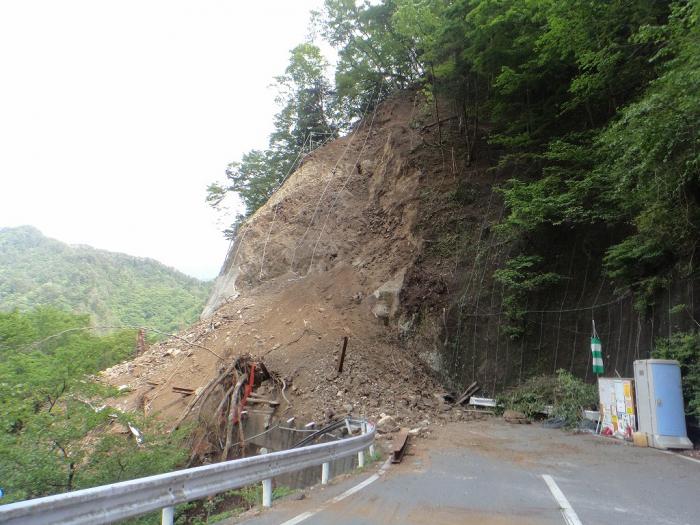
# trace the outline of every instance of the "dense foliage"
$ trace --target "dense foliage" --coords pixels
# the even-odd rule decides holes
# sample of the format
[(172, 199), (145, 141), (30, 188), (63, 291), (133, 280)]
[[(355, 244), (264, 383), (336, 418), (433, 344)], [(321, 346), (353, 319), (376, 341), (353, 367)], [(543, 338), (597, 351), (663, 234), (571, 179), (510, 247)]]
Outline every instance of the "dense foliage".
[(598, 394), (595, 386), (586, 383), (564, 370), (558, 370), (556, 376), (533, 376), (517, 387), (512, 389), (497, 399), (499, 406), (503, 409), (514, 410), (531, 419), (543, 416), (548, 406), (552, 407), (551, 416), (562, 419), (568, 427), (574, 425), (582, 418), (582, 409), (594, 408), (597, 404)]
[[(643, 307), (672, 274), (691, 274), (700, 216), (698, 197), (700, 166), (700, 57), (697, 1), (632, 2), (537, 0), (388, 0), (357, 5), (353, 0), (327, 0), (319, 18), (324, 35), (341, 49), (336, 79), (339, 96), (355, 101), (353, 86), (370, 86), (382, 80), (394, 88), (421, 81), (428, 93), (453, 99), (461, 109), (467, 148), (473, 149), (473, 130), (481, 121), (491, 122), (490, 141), (501, 148), (500, 167), (515, 174), (503, 191), (509, 211), (499, 230), (518, 245), (512, 265), (547, 254), (536, 252), (532, 239), (549, 235), (552, 229), (583, 231), (598, 224), (621, 232), (619, 240), (608, 247), (603, 268), (620, 288), (633, 288)], [(504, 282), (512, 303), (520, 294), (522, 282)], [(546, 281), (554, 279), (544, 264), (538, 266)]]
[(694, 418), (696, 422), (700, 423), (700, 333), (695, 332), (673, 334), (670, 338), (662, 339), (656, 342), (656, 347), (653, 354), (655, 358), (676, 360), (680, 363), (686, 411), (687, 416)]
[(71, 246), (45, 237), (35, 229), (30, 227), (0, 228), (0, 312), (15, 309), (25, 311), (40, 306), (50, 306), (91, 315), (96, 326), (146, 326), (165, 331), (173, 331), (189, 324), (198, 318), (209, 291), (209, 284), (186, 276), (155, 261), (98, 250), (84, 246)]
[[(333, 114), (332, 93), (326, 75), (327, 63), (318, 47), (308, 42), (297, 46), (290, 53), (290, 62), (284, 74), (275, 79), (278, 95), (277, 101), (281, 108), (274, 118), (274, 131), (270, 136), (268, 148), (264, 150), (253, 150), (243, 155), (240, 161), (231, 163), (226, 170), (226, 181), (222, 183), (212, 183), (207, 189), (207, 202), (216, 209), (220, 206), (228, 192), (234, 192), (239, 196), (245, 207), (244, 213), (236, 219), (236, 224), (262, 206), (293, 169), (297, 167), (305, 154), (318, 145), (337, 136), (337, 121)], [(231, 237), (235, 232), (234, 228), (224, 232)]]
[[(49, 308), (41, 308), (25, 313), (0, 313), (0, 471), (2, 475), (0, 485), (5, 493), (3, 503), (138, 477), (170, 470), (183, 459), (184, 451), (177, 439), (159, 432), (156, 424), (136, 414), (120, 413), (104, 407), (102, 397), (116, 393), (91, 381), (89, 375), (133, 355), (136, 333), (132, 330), (115, 331), (109, 335), (99, 336), (91, 332), (88, 316), (80, 316)], [(144, 444), (138, 445), (128, 430), (129, 422), (145, 434)]]

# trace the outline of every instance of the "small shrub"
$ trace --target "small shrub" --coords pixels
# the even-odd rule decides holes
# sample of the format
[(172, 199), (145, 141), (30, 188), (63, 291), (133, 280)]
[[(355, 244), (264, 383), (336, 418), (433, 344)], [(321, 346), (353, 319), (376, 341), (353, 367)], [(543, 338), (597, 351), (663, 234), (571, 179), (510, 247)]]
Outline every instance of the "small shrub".
[(528, 418), (533, 419), (544, 410), (545, 406), (553, 404), (556, 378), (552, 376), (533, 376), (517, 387), (513, 388), (506, 393), (497, 398), (497, 404), (501, 410), (513, 410), (522, 413)]
[(523, 413), (528, 419), (533, 419), (544, 412), (546, 406), (551, 405), (553, 409), (552, 416), (563, 418), (568, 426), (574, 426), (581, 416), (581, 409), (594, 406), (597, 401), (597, 392), (595, 386), (587, 384), (567, 371), (558, 369), (556, 376), (533, 376), (521, 385), (511, 390), (497, 399), (498, 404), (502, 410), (508, 409)]
[(582, 408), (594, 408), (598, 400), (598, 393), (595, 385), (588, 384), (577, 378), (567, 371), (559, 369), (557, 373), (553, 416), (563, 418), (566, 422), (568, 426), (574, 426), (581, 418), (581, 412)]

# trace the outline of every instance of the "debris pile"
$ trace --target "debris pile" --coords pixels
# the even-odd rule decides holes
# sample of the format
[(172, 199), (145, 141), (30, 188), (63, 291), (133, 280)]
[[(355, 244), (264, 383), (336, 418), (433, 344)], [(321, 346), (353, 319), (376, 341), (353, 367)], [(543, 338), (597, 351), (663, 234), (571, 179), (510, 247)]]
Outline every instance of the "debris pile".
[[(274, 408), (276, 417), (321, 424), (350, 415), (380, 422), (379, 431), (387, 437), (406, 427), (413, 435), (423, 433), (432, 425), (479, 415), (468, 412), (463, 403), (449, 404), (435, 374), (426, 365), (438, 351), (429, 334), (418, 344), (408, 338), (421, 307), (437, 311), (436, 302), (445, 300), (444, 272), (455, 265), (446, 260), (433, 268), (441, 276), (421, 278), (414, 269), (425, 257), (423, 236), (434, 221), (425, 221), (442, 199), (427, 198), (455, 190), (457, 175), (445, 162), (444, 152), (427, 144), (437, 144), (436, 130), (419, 125), (432, 118), (417, 94), (405, 92), (380, 105), (375, 116), (356, 126), (351, 134), (313, 151), (271, 199), (241, 226), (206, 309), (207, 317), (186, 331), (140, 351), (137, 358), (104, 371), (100, 379), (125, 391), (111, 402), (121, 409), (138, 409), (172, 423), (195, 420), (209, 435), (194, 448), (219, 448), (222, 457), (230, 457), (238, 420), (242, 411)], [(263, 362), (269, 379), (257, 382)], [(439, 177), (420, 166), (447, 170)], [(402, 319), (409, 302), (414, 313)], [(246, 392), (246, 385), (255, 385), (255, 392)]]

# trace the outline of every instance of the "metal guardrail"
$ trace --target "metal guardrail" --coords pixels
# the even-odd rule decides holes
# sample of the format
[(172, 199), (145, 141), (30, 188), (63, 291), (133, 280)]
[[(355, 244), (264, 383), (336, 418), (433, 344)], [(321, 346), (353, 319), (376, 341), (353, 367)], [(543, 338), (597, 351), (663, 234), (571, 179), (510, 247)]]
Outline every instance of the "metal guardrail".
[(268, 490), (267, 500), (270, 501), (270, 479), (276, 476), (323, 464), (323, 478), (327, 482), (328, 466), (331, 461), (358, 453), (360, 467), (364, 462), (364, 450), (374, 445), (375, 425), (364, 421), (354, 420), (353, 424), (362, 427), (362, 435), (347, 438), (334, 442), (320, 444), (208, 465), (61, 494), (13, 503), (0, 506), (0, 523), (7, 525), (43, 525), (54, 523), (77, 525), (82, 524), (105, 524), (163, 509), (163, 523), (172, 524), (175, 505), (199, 499), (229, 490), (263, 481)]

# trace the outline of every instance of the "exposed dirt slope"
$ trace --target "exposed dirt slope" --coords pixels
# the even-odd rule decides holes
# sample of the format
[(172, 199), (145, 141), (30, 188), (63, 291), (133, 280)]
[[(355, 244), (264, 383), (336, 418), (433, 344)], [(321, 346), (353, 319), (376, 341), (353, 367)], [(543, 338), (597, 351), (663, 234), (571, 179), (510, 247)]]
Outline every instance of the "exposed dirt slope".
[[(247, 352), (264, 361), (269, 370), (279, 375), (286, 387), (279, 413), (316, 421), (350, 412), (376, 419), (387, 413), (403, 425), (461, 416), (445, 410), (438, 398), (442, 390), (417, 355), (433, 352), (430, 347), (405, 344), (401, 336), (411, 332), (413, 315), (422, 308), (439, 313), (456, 265), (452, 256), (435, 251), (424, 253), (425, 236), (429, 244), (442, 242), (430, 221), (443, 199), (432, 198), (454, 190), (458, 177), (456, 166), (464, 163), (455, 147), (436, 148), (437, 127), (425, 103), (416, 93), (406, 92), (392, 97), (346, 136), (312, 152), (272, 198), (240, 228), (201, 322), (178, 338), (157, 344), (140, 357), (106, 371), (103, 376), (112, 384), (129, 386), (131, 393), (117, 401), (129, 409), (143, 405), (148, 413), (174, 420), (183, 412), (189, 399), (171, 391), (173, 386), (199, 389), (216, 374), (221, 364)], [(342, 337), (350, 337), (343, 374), (336, 374)], [(452, 136), (443, 123), (443, 141)]]

